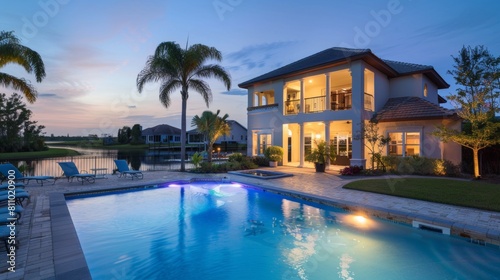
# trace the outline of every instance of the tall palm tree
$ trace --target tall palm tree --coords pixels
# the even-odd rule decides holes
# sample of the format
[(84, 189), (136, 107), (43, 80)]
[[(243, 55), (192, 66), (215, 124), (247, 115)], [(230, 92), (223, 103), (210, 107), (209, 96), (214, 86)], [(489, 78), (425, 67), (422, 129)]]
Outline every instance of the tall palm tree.
[[(20, 40), (13, 34), (13, 31), (8, 32), (4, 31), (0, 31), (0, 68), (10, 63), (14, 63), (20, 65), (29, 73), (34, 73), (36, 78), (37, 82), (41, 82), (46, 75), (43, 61), (38, 53), (27, 47), (20, 44)], [(11, 87), (22, 92), (26, 98), (28, 102), (32, 103), (36, 101), (37, 95), (36, 89), (26, 80), (22, 78), (18, 78), (0, 71), (0, 85), (7, 87)]]
[(208, 155), (208, 161), (212, 163), (212, 155), (213, 145), (217, 139), (221, 136), (226, 135), (230, 135), (231, 130), (229, 125), (226, 121), (228, 117), (228, 113), (221, 117), (219, 116), (220, 110), (217, 110), (216, 114), (210, 111), (204, 111), (201, 116), (196, 115), (192, 120), (192, 125), (197, 127), (198, 132), (202, 133), (204, 136), (204, 138), (208, 145), (207, 149)]
[(231, 84), (230, 75), (220, 66), (216, 64), (205, 64), (209, 60), (222, 61), (222, 55), (217, 49), (200, 44), (193, 45), (184, 49), (174, 42), (162, 42), (157, 47), (154, 54), (149, 57), (144, 68), (137, 76), (137, 83), (138, 91), (142, 92), (144, 85), (149, 82), (160, 82), (159, 97), (162, 104), (167, 108), (170, 106), (171, 102), (170, 94), (180, 88), (180, 93), (182, 97), (181, 118), (181, 171), (185, 171), (186, 120), (187, 101), (190, 87), (201, 94), (206, 103), (207, 108), (212, 100), (212, 94), (209, 85), (202, 79), (209, 78), (215, 78), (222, 81), (229, 91)]

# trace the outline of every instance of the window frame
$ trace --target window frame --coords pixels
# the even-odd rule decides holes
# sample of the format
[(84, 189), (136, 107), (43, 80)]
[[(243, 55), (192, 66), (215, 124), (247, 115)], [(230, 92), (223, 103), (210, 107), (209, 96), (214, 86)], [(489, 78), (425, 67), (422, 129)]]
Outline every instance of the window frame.
[[(414, 156), (414, 155), (418, 156), (422, 156), (423, 138), (423, 133), (422, 129), (407, 129), (403, 130), (395, 130), (387, 131), (387, 138), (392, 134), (401, 134), (401, 143), (391, 144), (395, 141), (392, 139), (387, 143), (386, 152), (386, 156), (397, 156), (401, 157)], [(413, 144), (408, 144), (408, 134), (418, 134), (418, 144)], [(417, 147), (418, 146), (418, 153), (416, 153), (409, 155), (408, 154), (407, 148), (412, 146)], [(391, 153), (391, 147), (396, 147), (396, 154)], [(401, 147), (401, 154), (397, 154), (398, 147)]]

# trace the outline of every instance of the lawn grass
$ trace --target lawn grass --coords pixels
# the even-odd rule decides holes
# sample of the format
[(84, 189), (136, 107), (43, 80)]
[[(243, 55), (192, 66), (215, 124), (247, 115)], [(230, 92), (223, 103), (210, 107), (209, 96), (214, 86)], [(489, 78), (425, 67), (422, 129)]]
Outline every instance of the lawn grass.
[(29, 152), (24, 152), (4, 153), (0, 153), (0, 161), (12, 160), (16, 160), (29, 159), (38, 158), (61, 157), (72, 156), (81, 155), (78, 152), (70, 149), (56, 148), (50, 148), (45, 151)]
[(459, 180), (453, 179), (425, 178), (392, 178), (388, 179), (373, 179), (361, 180), (348, 183), (343, 188), (377, 193), (395, 196), (415, 199), (452, 205), (470, 207), (480, 209), (500, 212), (500, 184), (495, 184), (478, 181)]

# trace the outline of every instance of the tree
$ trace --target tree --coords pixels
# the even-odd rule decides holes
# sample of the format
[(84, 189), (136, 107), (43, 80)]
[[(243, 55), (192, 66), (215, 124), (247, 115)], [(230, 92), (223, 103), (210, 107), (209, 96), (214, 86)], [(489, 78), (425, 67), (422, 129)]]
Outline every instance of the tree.
[(220, 137), (224, 135), (230, 135), (231, 128), (227, 122), (228, 113), (221, 117), (219, 116), (220, 111), (218, 109), (216, 114), (210, 111), (204, 111), (201, 116), (195, 115), (192, 120), (192, 125), (197, 127), (198, 132), (204, 135), (204, 138), (208, 145), (208, 161), (212, 163), (212, 156), (213, 146), (216, 140)]
[(459, 87), (455, 94), (447, 96), (457, 110), (458, 116), (462, 118), (464, 122), (463, 128), (461, 132), (441, 126), (432, 134), (446, 142), (451, 141), (473, 150), (474, 177), (480, 178), (478, 154), (480, 150), (500, 142), (499, 133), (500, 127), (498, 123), (494, 122), (494, 113), (498, 111), (498, 95), (499, 85), (498, 81), (499, 75), (498, 58), (494, 58), (484, 46), (477, 46), (473, 48), (463, 46), (457, 57), (453, 57), (454, 63), (453, 70), (448, 71), (454, 78)]
[[(34, 73), (36, 78), (37, 82), (41, 82), (46, 75), (44, 65), (40, 55), (36, 52), (27, 47), (20, 44), (20, 40), (12, 32), (0, 31), (0, 68), (10, 63), (14, 63), (22, 66), (29, 74)], [(37, 91), (29, 82), (22, 78), (18, 78), (8, 74), (0, 72), (0, 86), (11, 87), (15, 90), (21, 91), (24, 95), (29, 103), (35, 102), (37, 97)]]
[(353, 138), (357, 140), (363, 139), (365, 147), (369, 150), (369, 154), (371, 154), (371, 169), (374, 170), (375, 168), (375, 162), (379, 163), (383, 164), (381, 160), (380, 161), (382, 149), (389, 143), (391, 137), (385, 137), (378, 132), (379, 128), (378, 127), (378, 121), (375, 116), (369, 121), (364, 123), (363, 127), (363, 131), (360, 132)]
[(142, 138), (141, 140), (142, 134), (142, 129), (140, 125), (138, 124), (134, 124), (131, 131), (131, 142), (129, 142), (133, 145), (141, 144), (142, 142)]
[(36, 125), (37, 121), (32, 121), (30, 120), (32, 112), (26, 108), (21, 96), (15, 93), (8, 98), (3, 92), (0, 96), (0, 152), (38, 151), (46, 148), (42, 135), (43, 125)]
[(124, 126), (124, 127), (118, 130), (118, 132), (117, 139), (120, 144), (128, 144), (130, 141), (131, 134), (131, 130), (130, 127), (126, 126)]
[(138, 74), (137, 81), (138, 92), (142, 92), (145, 84), (149, 82), (160, 82), (159, 97), (162, 104), (167, 108), (171, 105), (171, 100), (170, 95), (176, 90), (180, 88), (180, 93), (182, 98), (181, 113), (181, 171), (185, 171), (186, 129), (186, 119), (187, 103), (190, 88), (201, 94), (208, 108), (212, 99), (212, 95), (210, 87), (203, 79), (210, 78), (215, 78), (222, 81), (229, 91), (231, 85), (230, 76), (221, 66), (214, 64), (205, 64), (209, 60), (222, 61), (222, 55), (217, 49), (200, 44), (193, 45), (184, 49), (174, 42), (163, 42), (158, 45), (153, 56), (149, 57), (143, 70)]

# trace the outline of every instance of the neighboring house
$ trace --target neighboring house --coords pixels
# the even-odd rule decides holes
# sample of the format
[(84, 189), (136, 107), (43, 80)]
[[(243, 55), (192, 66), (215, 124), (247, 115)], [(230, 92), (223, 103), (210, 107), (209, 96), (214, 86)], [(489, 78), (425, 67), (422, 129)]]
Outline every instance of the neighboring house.
[(445, 89), (450, 87), (432, 66), (414, 64), (380, 59), (368, 49), (330, 48), (239, 84), (241, 88), (248, 89), (248, 155), (262, 155), (265, 148), (269, 145), (277, 145), (284, 148), (283, 165), (304, 166), (304, 158), (315, 145), (315, 140), (323, 140), (335, 144), (338, 157), (333, 164), (366, 166), (370, 157), (369, 152), (364, 145), (364, 140), (354, 137), (362, 131), (362, 125), (376, 114), (379, 121), (379, 133), (391, 137), (391, 143), (383, 150), (383, 155), (411, 156), (417, 155), (433, 158), (447, 159), (458, 165), (461, 160), (461, 147), (453, 143), (444, 143), (430, 134), (438, 124), (460, 130), (461, 121), (454, 111), (442, 108), (439, 104), (446, 102), (438, 93), (438, 89)]
[(181, 129), (165, 124), (161, 124), (151, 128), (144, 129), (142, 132), (142, 138), (146, 144), (161, 143), (180, 143)]
[[(215, 142), (215, 144), (222, 145), (226, 143), (230, 143), (245, 144), (247, 143), (247, 129), (235, 120), (227, 120), (231, 130), (230, 135), (226, 136), (222, 136), (218, 138)], [(198, 132), (197, 129), (193, 129), (187, 132), (188, 144), (203, 144), (204, 142), (203, 135)]]

